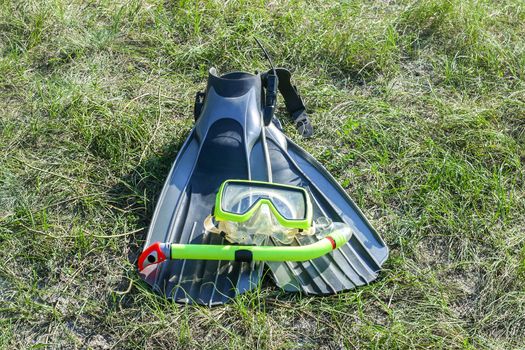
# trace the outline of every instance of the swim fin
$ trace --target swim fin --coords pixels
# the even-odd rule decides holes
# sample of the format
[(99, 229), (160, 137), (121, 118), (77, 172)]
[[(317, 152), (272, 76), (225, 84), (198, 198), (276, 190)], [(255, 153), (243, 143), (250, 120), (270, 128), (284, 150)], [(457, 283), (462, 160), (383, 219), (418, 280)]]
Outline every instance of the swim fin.
[[(213, 209), (217, 192), (221, 184), (227, 179), (248, 179), (300, 186), (306, 189), (312, 198), (314, 219), (322, 216), (350, 225), (354, 232), (349, 242), (332, 253), (304, 262), (253, 262), (198, 260), (170, 260), (141, 271), (140, 276), (157, 291), (178, 302), (212, 305), (220, 304), (259, 285), (266, 263), (277, 285), (287, 291), (297, 291), (315, 295), (335, 293), (368, 283), (376, 279), (382, 265), (388, 256), (388, 248), (355, 204), (335, 180), (314, 158), (284, 135), (279, 122), (273, 115), (275, 105), (271, 105), (271, 113), (267, 113), (269, 92), (267, 74), (254, 74), (239, 72), (229, 73), (219, 77), (213, 67), (209, 72), (206, 92), (196, 95), (195, 125), (175, 160), (158, 201), (146, 241), (145, 248), (156, 242), (204, 244), (227, 244), (222, 236), (204, 230), (203, 222)], [(301, 133), (306, 136), (311, 135), (312, 129), (305, 112), (303, 103), (290, 81), (290, 73), (283, 69), (277, 69), (279, 89), (284, 97), (286, 106)], [(311, 244), (316, 238), (302, 235), (296, 238), (295, 245)], [(275, 240), (270, 245), (280, 245)]]

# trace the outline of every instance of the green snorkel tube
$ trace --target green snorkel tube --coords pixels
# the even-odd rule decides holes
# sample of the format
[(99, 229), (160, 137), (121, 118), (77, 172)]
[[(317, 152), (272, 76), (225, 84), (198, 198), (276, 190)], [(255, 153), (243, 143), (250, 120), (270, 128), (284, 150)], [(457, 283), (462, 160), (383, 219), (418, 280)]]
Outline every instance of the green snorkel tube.
[[(308, 194), (304, 188), (279, 184), (244, 180), (227, 180), (221, 186), (217, 194), (214, 215), (216, 220), (238, 223), (248, 223), (255, 227), (260, 221), (258, 215), (262, 216), (262, 222), (267, 215), (274, 219), (281, 227), (300, 232), (310, 229), (312, 224), (312, 209)], [(346, 244), (352, 235), (352, 229), (344, 223), (335, 222), (328, 225), (315, 234), (323, 237), (318, 241), (310, 245), (280, 246), (254, 245), (222, 245), (154, 243), (142, 252), (138, 261), (139, 272), (149, 266), (158, 264), (166, 260), (184, 259), (199, 260), (226, 260), (243, 262), (262, 261), (291, 261), (295, 262), (311, 260), (322, 256)], [(266, 206), (268, 210), (262, 214), (259, 209)]]
[(224, 245), (184, 244), (155, 243), (146, 249), (139, 258), (138, 264), (139, 272), (150, 265), (157, 264), (167, 260), (181, 259), (202, 260), (227, 260), (243, 262), (262, 261), (305, 261), (314, 259), (324, 255), (346, 244), (352, 235), (352, 231), (349, 226), (341, 223), (334, 223), (334, 229), (331, 233), (315, 243), (303, 246), (258, 246)]

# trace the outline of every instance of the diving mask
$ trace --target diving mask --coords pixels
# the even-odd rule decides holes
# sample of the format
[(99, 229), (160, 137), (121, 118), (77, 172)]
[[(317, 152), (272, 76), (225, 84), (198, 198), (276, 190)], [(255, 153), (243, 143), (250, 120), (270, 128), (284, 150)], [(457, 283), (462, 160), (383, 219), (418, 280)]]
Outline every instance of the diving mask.
[(207, 231), (223, 234), (227, 240), (234, 243), (262, 245), (270, 236), (283, 244), (290, 244), (297, 234), (310, 235), (314, 233), (312, 225), (312, 208), (309, 195), (304, 188), (280, 184), (245, 180), (227, 180), (221, 186), (218, 192), (213, 216), (208, 216), (204, 224)]

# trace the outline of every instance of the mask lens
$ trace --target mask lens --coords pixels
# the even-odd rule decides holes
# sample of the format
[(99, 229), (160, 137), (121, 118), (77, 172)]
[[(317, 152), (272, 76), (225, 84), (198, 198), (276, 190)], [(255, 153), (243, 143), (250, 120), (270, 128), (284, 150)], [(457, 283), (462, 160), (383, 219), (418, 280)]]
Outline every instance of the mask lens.
[(228, 182), (224, 189), (221, 200), (221, 207), (224, 211), (235, 214), (242, 215), (249, 211), (258, 201), (265, 199), (270, 202), (274, 209), (278, 211), (281, 216), (289, 220), (301, 220), (306, 218), (306, 199), (303, 191), (292, 187), (280, 186), (275, 184), (236, 182)]

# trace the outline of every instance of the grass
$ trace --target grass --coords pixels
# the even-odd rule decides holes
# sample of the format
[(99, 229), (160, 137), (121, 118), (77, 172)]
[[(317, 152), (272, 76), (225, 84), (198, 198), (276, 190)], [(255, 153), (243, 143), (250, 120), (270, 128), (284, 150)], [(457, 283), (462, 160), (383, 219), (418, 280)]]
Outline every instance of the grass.
[[(269, 349), (412, 348), (510, 349), (522, 347), (525, 341), (525, 32), (525, 6), (522, 1), (421, 1), (273, 2), (113, 1), (6, 1), (0, 1), (0, 259), (0, 346), (4, 348), (265, 348)], [(265, 43), (277, 64), (294, 69), (294, 79), (305, 98), (316, 132), (314, 139), (302, 140), (289, 122), (284, 126), (293, 139), (322, 161), (359, 204), (391, 248), (391, 255), (378, 282), (340, 295), (319, 298), (285, 294), (270, 285), (240, 297), (222, 308), (182, 307), (157, 297), (139, 280), (134, 264), (142, 247), (155, 202), (169, 168), (192, 125), (193, 94), (204, 86), (207, 69), (255, 71), (268, 67), (252, 37), (256, 36)]]

